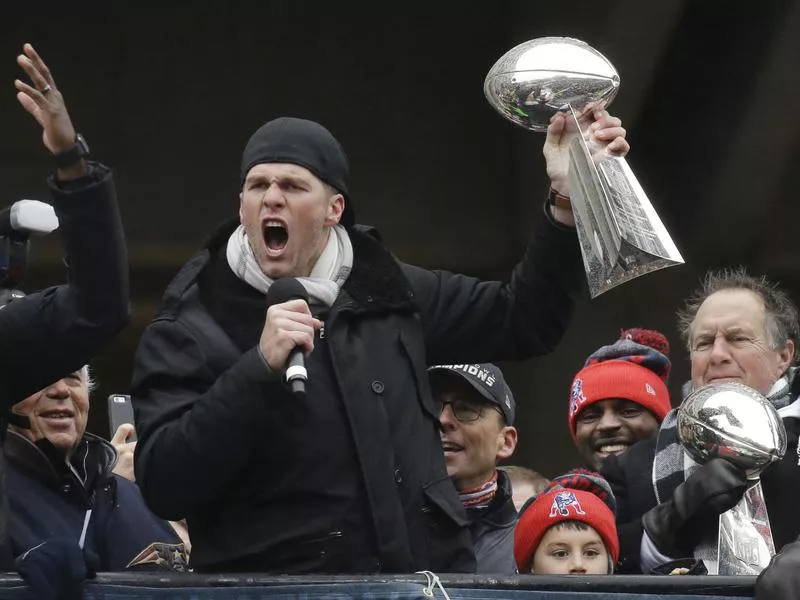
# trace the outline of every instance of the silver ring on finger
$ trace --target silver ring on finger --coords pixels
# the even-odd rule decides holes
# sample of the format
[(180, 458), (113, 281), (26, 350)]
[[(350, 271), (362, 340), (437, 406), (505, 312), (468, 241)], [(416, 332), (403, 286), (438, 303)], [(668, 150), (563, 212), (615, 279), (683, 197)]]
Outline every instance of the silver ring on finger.
[(40, 91), (40, 93), (46, 95), (52, 89), (50, 84), (46, 84)]

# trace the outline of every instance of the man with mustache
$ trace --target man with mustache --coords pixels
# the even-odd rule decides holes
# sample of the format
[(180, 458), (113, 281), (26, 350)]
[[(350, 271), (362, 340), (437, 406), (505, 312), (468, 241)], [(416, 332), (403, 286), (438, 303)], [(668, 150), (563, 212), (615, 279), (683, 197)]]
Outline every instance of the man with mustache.
[[(800, 430), (800, 379), (796, 377), (796, 345), (800, 331), (797, 308), (786, 293), (763, 277), (751, 277), (742, 268), (710, 272), (679, 314), (679, 321), (691, 358), (691, 390), (718, 382), (734, 381), (749, 386), (767, 397), (781, 416), (787, 432), (787, 450), (782, 460), (767, 467), (760, 475), (776, 550), (794, 540), (800, 531), (793, 494), (786, 492), (800, 487), (800, 467), (798, 463), (798, 434)], [(699, 467), (681, 448), (676, 429), (676, 414), (673, 409), (665, 418), (656, 437), (636, 444), (624, 454), (604, 461), (602, 470), (617, 495), (622, 571), (647, 573), (674, 560), (693, 558), (712, 574), (717, 570), (717, 531), (719, 515), (736, 504), (748, 486), (745, 473), (727, 460), (716, 458)]]

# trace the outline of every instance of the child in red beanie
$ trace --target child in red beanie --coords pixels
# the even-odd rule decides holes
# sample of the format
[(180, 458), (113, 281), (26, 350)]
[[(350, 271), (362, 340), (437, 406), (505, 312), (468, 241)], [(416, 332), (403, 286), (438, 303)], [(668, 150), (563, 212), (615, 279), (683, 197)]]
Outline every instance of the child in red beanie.
[(528, 502), (520, 512), (515, 531), (514, 550), (519, 573), (548, 574), (612, 574), (619, 555), (619, 544), (615, 520), (615, 499), (607, 482), (597, 474), (583, 469), (577, 469), (554, 479), (548, 488)]

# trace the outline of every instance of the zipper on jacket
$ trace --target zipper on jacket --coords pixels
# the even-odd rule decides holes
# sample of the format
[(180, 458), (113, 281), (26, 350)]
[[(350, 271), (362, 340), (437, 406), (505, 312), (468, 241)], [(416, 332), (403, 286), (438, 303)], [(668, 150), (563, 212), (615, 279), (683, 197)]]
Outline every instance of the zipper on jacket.
[(321, 542), (328, 540), (341, 538), (343, 536), (343, 532), (339, 530), (334, 530), (336, 531), (331, 531), (326, 534), (322, 536), (311, 539), (305, 540), (300, 540), (300, 544), (311, 544)]

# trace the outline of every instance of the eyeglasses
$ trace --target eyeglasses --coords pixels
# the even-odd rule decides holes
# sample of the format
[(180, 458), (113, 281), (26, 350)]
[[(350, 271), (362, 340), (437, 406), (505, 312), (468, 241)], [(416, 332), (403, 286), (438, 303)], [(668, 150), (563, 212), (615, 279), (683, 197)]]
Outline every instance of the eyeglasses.
[(503, 413), (496, 405), (487, 403), (483, 404), (478, 404), (463, 400), (456, 400), (443, 402), (435, 399), (435, 402), (438, 407), (440, 416), (444, 411), (445, 407), (449, 405), (456, 420), (463, 423), (476, 421), (482, 417), (486, 408), (496, 409), (504, 419)]

